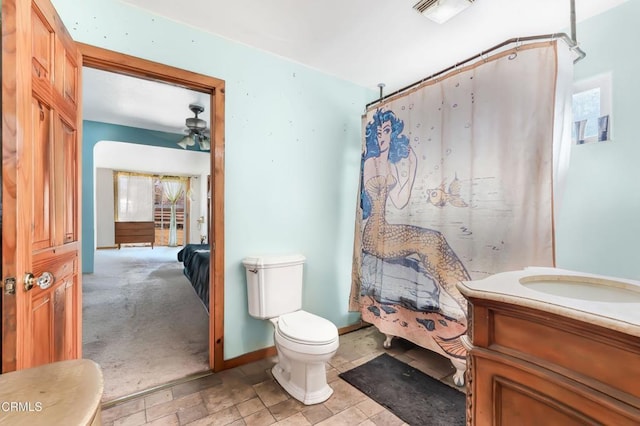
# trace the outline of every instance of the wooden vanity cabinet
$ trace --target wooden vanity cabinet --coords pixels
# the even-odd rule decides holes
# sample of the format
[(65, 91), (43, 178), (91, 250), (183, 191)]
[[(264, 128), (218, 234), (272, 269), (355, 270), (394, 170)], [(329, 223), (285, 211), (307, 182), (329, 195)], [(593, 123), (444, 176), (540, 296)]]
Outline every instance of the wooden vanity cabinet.
[(468, 355), (467, 386), (467, 425), (545, 425), (640, 425), (640, 338), (603, 327), (556, 314), (516, 305), (484, 299), (469, 298), (469, 339), (471, 343)]

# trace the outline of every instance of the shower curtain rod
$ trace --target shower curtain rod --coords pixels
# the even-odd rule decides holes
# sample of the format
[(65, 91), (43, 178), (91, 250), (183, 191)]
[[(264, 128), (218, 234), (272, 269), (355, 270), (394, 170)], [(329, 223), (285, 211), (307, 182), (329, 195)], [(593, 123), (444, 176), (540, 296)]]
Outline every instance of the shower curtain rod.
[(468, 63), (480, 58), (485, 58), (487, 54), (513, 43), (517, 43), (530, 41), (550, 39), (561, 39), (565, 41), (571, 50), (577, 53), (578, 57), (573, 62), (575, 63), (584, 58), (587, 54), (565, 33), (550, 34), (512, 38), (492, 47), (486, 51), (482, 51), (478, 54), (466, 59), (438, 72), (395, 91), (385, 96), (381, 95), (379, 99), (366, 104), (366, 109), (375, 104), (380, 103), (389, 98), (408, 90), (448, 72)]

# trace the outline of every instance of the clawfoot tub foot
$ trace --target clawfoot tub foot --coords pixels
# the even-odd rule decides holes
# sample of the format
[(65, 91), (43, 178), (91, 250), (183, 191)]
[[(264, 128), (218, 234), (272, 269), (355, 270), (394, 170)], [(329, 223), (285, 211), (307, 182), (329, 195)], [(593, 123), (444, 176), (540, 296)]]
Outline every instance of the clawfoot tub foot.
[(465, 382), (466, 361), (455, 359), (451, 359), (452, 364), (456, 370), (453, 376), (454, 383), (458, 386), (463, 386)]
[(391, 342), (392, 340), (395, 336), (387, 334), (385, 334), (386, 338), (386, 339), (383, 344), (383, 346), (385, 349), (389, 349), (391, 346)]

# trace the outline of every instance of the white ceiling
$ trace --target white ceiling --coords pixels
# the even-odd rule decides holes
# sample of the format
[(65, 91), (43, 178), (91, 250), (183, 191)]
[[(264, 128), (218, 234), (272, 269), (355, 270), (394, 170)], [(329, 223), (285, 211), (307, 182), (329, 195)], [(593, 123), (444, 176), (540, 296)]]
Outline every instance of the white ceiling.
[[(208, 109), (210, 102), (210, 95), (170, 85), (85, 67), (83, 71), (83, 119), (173, 133), (182, 133), (186, 129), (185, 118), (195, 116), (189, 109), (189, 105), (195, 103)], [(205, 110), (199, 117), (208, 121), (209, 111)]]
[[(473, 5), (446, 23), (439, 25), (422, 16), (412, 8), (418, 0), (233, 0), (191, 0), (188, 7), (174, 0), (122, 0), (125, 2), (148, 11), (246, 45), (266, 51), (376, 91), (379, 83), (385, 83), (385, 94), (401, 88), (511, 38), (566, 31), (570, 29), (570, 0), (475, 0)], [(185, 129), (184, 119), (192, 114), (188, 109), (189, 103), (196, 102), (206, 106), (210, 102), (201, 94), (165, 85), (84, 69), (84, 119), (180, 133)], [(629, 0), (575, 0), (577, 22), (598, 14)]]

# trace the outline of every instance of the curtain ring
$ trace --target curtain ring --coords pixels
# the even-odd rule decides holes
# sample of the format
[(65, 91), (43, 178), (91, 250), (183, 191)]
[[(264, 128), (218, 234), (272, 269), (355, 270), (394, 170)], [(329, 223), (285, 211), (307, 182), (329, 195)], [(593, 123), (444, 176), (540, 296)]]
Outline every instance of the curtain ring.
[(522, 44), (519, 37), (516, 40), (516, 45), (515, 49), (516, 51), (519, 50), (519, 49)]

